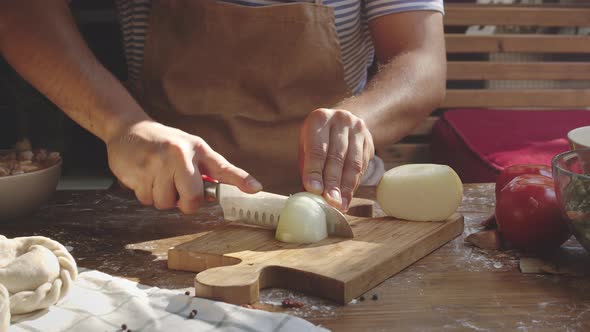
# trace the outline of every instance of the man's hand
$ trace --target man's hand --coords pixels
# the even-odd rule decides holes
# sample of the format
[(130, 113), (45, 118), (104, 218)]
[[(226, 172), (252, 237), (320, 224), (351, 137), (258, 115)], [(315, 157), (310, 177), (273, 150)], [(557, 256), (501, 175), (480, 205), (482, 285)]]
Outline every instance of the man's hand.
[(177, 129), (165, 126), (154, 121), (144, 121), (133, 125), (107, 141), (108, 156), (110, 168), (121, 182), (134, 191), (139, 201), (145, 205), (153, 205), (159, 209), (170, 209), (177, 206), (184, 213), (195, 213), (203, 199), (203, 185), (201, 177), (202, 172), (224, 183), (235, 185), (245, 192), (254, 193), (262, 189), (262, 185), (245, 171), (229, 163), (226, 159), (216, 152), (202, 139)]
[(370, 21), (369, 26), (380, 69), (364, 91), (352, 98), (347, 98), (336, 105), (334, 109), (320, 109), (311, 113), (304, 122), (300, 140), (300, 157), (304, 187), (308, 191), (323, 195), (331, 205), (346, 210), (361, 177), (374, 153), (374, 145), (383, 146), (397, 142), (410, 133), (444, 99), (446, 64), (442, 15), (433, 11), (409, 11), (381, 16)]
[(309, 114), (303, 124), (300, 137), (300, 164), (302, 171), (302, 180), (306, 191), (324, 196), (331, 205), (343, 210), (347, 210), (354, 192), (358, 186), (362, 175), (366, 170), (368, 163), (374, 156), (374, 148), (372, 136), (362, 119), (345, 110), (333, 109), (318, 109)]

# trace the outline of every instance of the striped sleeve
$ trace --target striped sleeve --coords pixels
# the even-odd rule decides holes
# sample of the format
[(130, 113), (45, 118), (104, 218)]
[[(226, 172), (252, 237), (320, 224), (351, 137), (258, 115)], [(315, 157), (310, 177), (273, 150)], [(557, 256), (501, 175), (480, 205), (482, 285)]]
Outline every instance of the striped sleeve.
[(120, 22), (122, 30), (125, 54), (128, 70), (128, 82), (134, 82), (138, 80), (144, 57), (144, 49), (147, 33), (151, 8), (151, 0), (115, 0), (117, 7)]
[(387, 14), (409, 11), (426, 10), (438, 11), (444, 14), (443, 0), (371, 0), (365, 0), (365, 9), (368, 21)]

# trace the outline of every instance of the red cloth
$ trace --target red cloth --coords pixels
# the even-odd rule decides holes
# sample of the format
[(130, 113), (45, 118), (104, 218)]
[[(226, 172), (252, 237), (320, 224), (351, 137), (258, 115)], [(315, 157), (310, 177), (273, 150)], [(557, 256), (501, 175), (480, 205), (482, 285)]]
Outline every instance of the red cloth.
[(516, 164), (541, 164), (550, 165), (552, 157), (569, 149), (567, 138), (568, 131), (578, 127), (590, 125), (590, 112), (581, 110), (539, 111), (522, 111), (475, 109), (463, 109), (446, 111), (433, 127), (431, 150), (433, 162), (451, 166), (459, 175), (463, 182), (469, 183), (480, 182), (494, 182), (499, 171), (508, 166)]

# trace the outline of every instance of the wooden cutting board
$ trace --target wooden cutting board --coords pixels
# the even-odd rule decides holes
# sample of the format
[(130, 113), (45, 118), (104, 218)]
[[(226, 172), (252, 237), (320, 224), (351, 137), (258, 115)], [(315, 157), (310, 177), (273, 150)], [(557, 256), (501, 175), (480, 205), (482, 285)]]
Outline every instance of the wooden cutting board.
[(455, 214), (443, 222), (415, 222), (398, 220), (388, 217), (374, 217), (372, 203), (367, 207), (366, 200), (353, 202), (356, 217), (348, 218), (355, 236), (351, 239), (329, 238), (311, 245), (300, 245), (283, 243), (275, 240), (273, 230), (232, 224), (197, 234), (193, 240), (169, 249), (168, 254), (168, 267), (172, 269), (199, 272), (195, 279), (196, 296), (237, 304), (252, 303), (258, 301), (259, 289), (272, 287), (290, 289), (333, 300), (344, 304), (359, 296), (451, 240), (463, 232), (463, 215)]

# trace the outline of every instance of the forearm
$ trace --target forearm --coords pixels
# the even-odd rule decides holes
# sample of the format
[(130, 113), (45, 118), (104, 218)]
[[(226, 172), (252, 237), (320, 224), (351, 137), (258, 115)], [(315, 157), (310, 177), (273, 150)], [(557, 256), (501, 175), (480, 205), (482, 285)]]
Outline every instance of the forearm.
[(393, 142), (397, 142), (406, 136), (440, 104), (444, 98), (445, 90), (446, 68), (439, 58), (439, 54), (427, 52), (414, 51), (396, 56), (388, 63), (380, 67), (379, 71), (369, 83), (367, 88), (360, 95), (345, 100), (335, 108), (345, 109), (362, 118), (373, 135), (374, 144), (378, 147)]
[(66, 1), (25, 0), (21, 1), (0, 1), (0, 51), (9, 64), (23, 77), (79, 124), (106, 142), (126, 125), (149, 119), (123, 86), (112, 74), (102, 66), (88, 48), (77, 29), (68, 7)]

